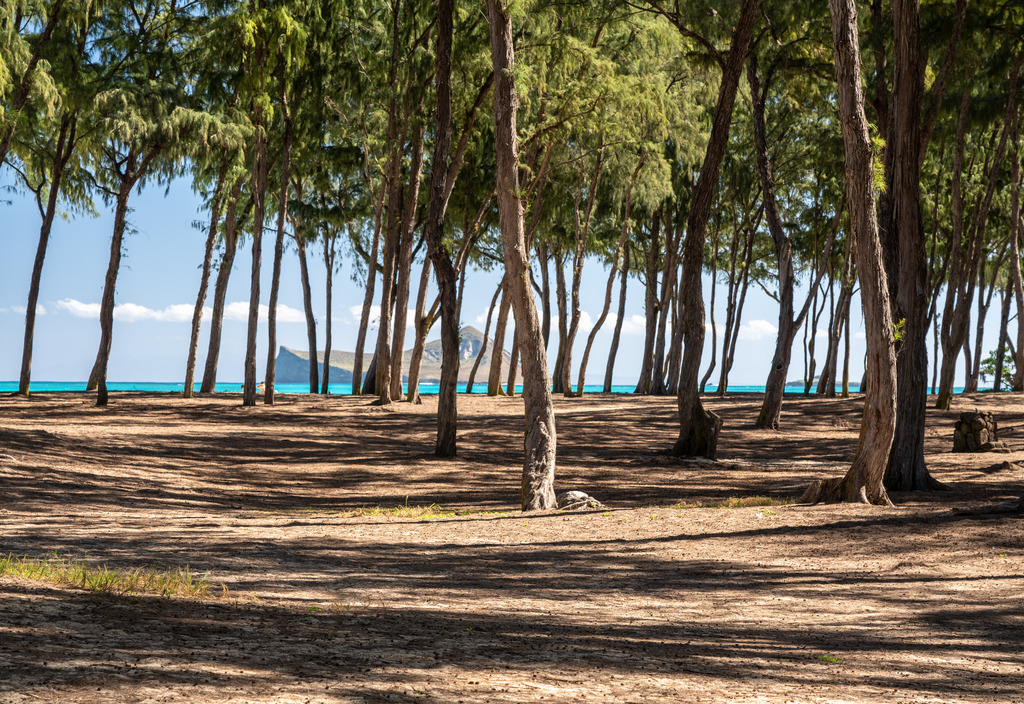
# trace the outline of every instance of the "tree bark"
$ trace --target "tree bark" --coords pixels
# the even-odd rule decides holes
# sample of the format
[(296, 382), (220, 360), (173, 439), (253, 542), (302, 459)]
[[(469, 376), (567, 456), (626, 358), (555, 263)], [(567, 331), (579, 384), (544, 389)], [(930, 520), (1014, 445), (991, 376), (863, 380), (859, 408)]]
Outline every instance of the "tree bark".
[(721, 165), (727, 145), (737, 87), (751, 43), (755, 22), (760, 4), (759, 0), (744, 0), (732, 37), (729, 55), (724, 68), (708, 146), (691, 201), (684, 247), (682, 275), (678, 301), (683, 310), (681, 324), (686, 339), (680, 369), (677, 401), (679, 416), (679, 435), (671, 453), (678, 456), (700, 456), (714, 459), (717, 454), (717, 443), (722, 421), (718, 415), (705, 410), (699, 396), (698, 377), (705, 332), (705, 315), (701, 279), (707, 225)]
[(494, 396), (501, 394), (501, 381), (504, 352), (504, 346), (508, 317), (512, 302), (508, 284), (508, 277), (506, 276), (506, 284), (499, 308), (498, 317), (496, 323), (494, 339), (494, 348), (489, 369), (487, 395)]
[(765, 384), (765, 394), (761, 410), (755, 423), (756, 427), (778, 430), (785, 386), (791, 358), (793, 341), (799, 328), (794, 318), (794, 293), (795, 277), (792, 259), (792, 243), (783, 228), (776, 200), (774, 180), (769, 157), (766, 132), (765, 101), (758, 74), (756, 53), (752, 51), (748, 64), (748, 82), (751, 87), (755, 160), (760, 182), (765, 216), (776, 251), (778, 270), (779, 302), (779, 321), (776, 344), (770, 371)]
[(613, 372), (620, 340), (626, 309), (626, 298), (628, 278), (630, 266), (630, 251), (627, 247), (621, 273), (617, 315), (611, 343), (609, 350), (603, 389), (603, 393), (611, 393), (613, 384)]
[(26, 397), (30, 395), (31, 366), (34, 342), (34, 329), (42, 271), (62, 182), (63, 172), (72, 154), (77, 124), (77, 117), (65, 112), (62, 117), (61, 124), (54, 153), (49, 191), (43, 217), (31, 276), (29, 294), (26, 309), (26, 318), (22, 362), (19, 384), (19, 394)]
[(649, 242), (649, 246), (646, 251), (645, 272), (645, 337), (639, 377), (633, 393), (646, 394), (650, 393), (654, 368), (654, 349), (660, 311), (658, 292), (658, 284), (660, 236), (660, 209), (653, 214)]
[(253, 216), (252, 264), (251, 269), (249, 309), (248, 313), (246, 353), (244, 367), (243, 406), (255, 406), (257, 397), (256, 362), (256, 351), (259, 309), (261, 260), (262, 252), (262, 236), (265, 214), (265, 202), (268, 174), (267, 144), (261, 121), (257, 120), (252, 170)]
[(521, 489), (523, 510), (548, 510), (556, 507), (554, 487), (556, 446), (556, 430), (543, 337), (528, 280), (527, 244), (525, 240), (522, 202), (519, 198), (519, 177), (517, 124), (518, 96), (515, 83), (512, 26), (508, 8), (496, 0), (487, 0), (495, 84), (494, 94), (495, 136), (497, 159), (497, 190), (502, 240), (508, 288), (514, 309), (523, 369), (523, 395), (525, 411), (524, 464)]
[(364, 392), (362, 388), (362, 377), (364, 349), (375, 287), (383, 221), (383, 206), (386, 189), (382, 186), (378, 195), (375, 211), (374, 232), (370, 259), (367, 263), (367, 281), (365, 287), (363, 304), (361, 312), (353, 363), (352, 394), (357, 395)]
[[(308, 346), (310, 352), (309, 363), (309, 393), (316, 394), (319, 388), (318, 369), (316, 356), (317, 344), (316, 324), (312, 307), (312, 295), (309, 277), (305, 242), (302, 236), (296, 231), (295, 241), (300, 267), (300, 275), (303, 297)], [(352, 383), (355, 384), (355, 376)]]
[(855, 0), (829, 0), (836, 65), (837, 93), (845, 153), (847, 189), (852, 229), (857, 242), (857, 260), (867, 339), (867, 358), (868, 391), (865, 397), (860, 442), (850, 469), (843, 478), (815, 481), (802, 498), (803, 502), (848, 501), (891, 506), (883, 480), (895, 427), (896, 395), (896, 364), (889, 294), (877, 224), (873, 174), (874, 156), (864, 106)]
[[(432, 264), (429, 258), (424, 261), (418, 287), (414, 319), (415, 331), (415, 338), (409, 365), (408, 386), (406, 398), (407, 402), (418, 405), (422, 403), (419, 392), (420, 371), (426, 342), (426, 338), (433, 323), (432, 316), (427, 315), (426, 308), (426, 298)], [(443, 364), (443, 350), (442, 352), (442, 366)]]
[[(333, 276), (335, 269), (337, 231), (326, 231), (324, 235), (325, 289), (325, 344), (320, 392), (323, 396), (329, 394), (331, 357), (332, 351), (332, 342)], [(314, 347), (310, 354), (315, 368), (316, 361), (315, 356), (316, 351)]]
[(211, 318), (208, 347), (200, 393), (211, 393), (215, 391), (224, 312), (228, 284), (238, 243), (237, 232), (237, 205), (241, 190), (242, 184), (239, 180), (233, 187), (229, 195), (225, 216), (224, 229), (224, 252), (218, 267), (218, 274), (214, 292), (214, 302)]
[(193, 398), (194, 393), (193, 386), (203, 312), (212, 266), (212, 261), (218, 228), (221, 205), (229, 163), (226, 158), (221, 161), (220, 170), (211, 205), (210, 223), (204, 253), (200, 285), (192, 318), (190, 339), (183, 393), (184, 399)]
[(487, 350), (489, 343), (489, 336), (492, 317), (495, 308), (498, 303), (498, 299), (504, 289), (504, 277), (499, 283), (493, 296), (488, 309), (483, 336), (483, 340), (468, 378), (466, 390), (467, 394), (471, 393), (475, 382), (475, 378), (481, 364), (483, 357)]

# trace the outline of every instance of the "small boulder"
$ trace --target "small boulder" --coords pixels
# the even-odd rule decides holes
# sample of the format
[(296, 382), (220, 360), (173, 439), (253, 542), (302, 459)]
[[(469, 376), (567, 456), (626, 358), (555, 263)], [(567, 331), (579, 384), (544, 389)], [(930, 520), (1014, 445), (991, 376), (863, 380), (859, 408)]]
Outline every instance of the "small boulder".
[(557, 505), (559, 510), (570, 510), (601, 509), (606, 508), (601, 502), (585, 493), (580, 491), (567, 491), (557, 496)]

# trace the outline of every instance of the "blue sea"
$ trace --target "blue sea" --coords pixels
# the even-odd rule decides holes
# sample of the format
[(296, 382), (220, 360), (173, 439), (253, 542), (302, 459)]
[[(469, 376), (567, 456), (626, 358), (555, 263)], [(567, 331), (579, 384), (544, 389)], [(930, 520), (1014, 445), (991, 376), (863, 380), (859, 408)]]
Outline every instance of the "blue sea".
[[(138, 382), (107, 382), (107, 389), (112, 392), (138, 391), (143, 392), (160, 392), (181, 394), (184, 389), (184, 383)], [(34, 393), (59, 392), (85, 392), (87, 382), (44, 382), (32, 382), (30, 391)], [(289, 394), (309, 394), (309, 388), (308, 384), (275, 384), (275, 392)], [(218, 393), (241, 393), (242, 387), (241, 382), (217, 383), (215, 390)], [(764, 393), (764, 385), (759, 386), (729, 386), (727, 393)], [(339, 395), (350, 395), (352, 391), (351, 384), (330, 384), (328, 393)], [(14, 381), (0, 382), (0, 393), (12, 393), (18, 391), (18, 382)], [(420, 384), (420, 393), (424, 395), (437, 394), (440, 388), (435, 384)], [(612, 385), (612, 393), (627, 394), (633, 393), (635, 385)], [(584, 389), (585, 393), (603, 393), (603, 385), (586, 385)], [(487, 383), (476, 383), (473, 389), (474, 394), (486, 394)], [(804, 388), (796, 386), (786, 386), (786, 394), (802, 394)], [(708, 385), (706, 393), (714, 393), (716, 387)], [(458, 386), (459, 393), (465, 393), (465, 384)], [(851, 392), (858, 392), (858, 385), (851, 384)], [(194, 390), (198, 394), (200, 385), (195, 383)], [(521, 393), (522, 386), (516, 386), (517, 393)], [(837, 386), (837, 392), (841, 392), (841, 388)]]

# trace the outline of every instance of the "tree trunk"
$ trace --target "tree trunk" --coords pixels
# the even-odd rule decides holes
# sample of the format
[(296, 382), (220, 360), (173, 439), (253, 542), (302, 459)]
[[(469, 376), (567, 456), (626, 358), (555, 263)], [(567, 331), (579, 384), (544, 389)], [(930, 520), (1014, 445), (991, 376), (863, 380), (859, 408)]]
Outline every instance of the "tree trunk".
[(218, 228), (221, 204), (228, 166), (226, 157), (222, 162), (211, 205), (210, 223), (205, 247), (200, 284), (192, 319), (190, 340), (186, 368), (183, 397), (187, 399), (194, 396), (193, 382), (198, 350), (202, 318), (212, 266), (212, 261)]
[(122, 254), (122, 243), (128, 209), (127, 205), (135, 179), (123, 178), (116, 200), (113, 235), (111, 242), (110, 254), (101, 303), (100, 316), (101, 338), (96, 361), (87, 386), (97, 389), (97, 406), (106, 406), (108, 402), (107, 379), (107, 370), (112, 340), (112, 329), (116, 283)]
[(882, 249), (878, 232), (874, 191), (874, 157), (864, 106), (855, 0), (830, 0), (837, 80), (837, 93), (845, 151), (846, 177), (852, 231), (856, 234), (857, 260), (867, 339), (867, 356), (868, 392), (865, 397), (860, 442), (852, 464), (845, 477), (814, 482), (802, 498), (803, 502), (846, 501), (883, 505), (891, 505), (883, 480), (895, 427), (896, 393), (896, 363), (893, 338), (893, 328)]
[[(325, 289), (325, 346), (323, 360), (323, 367), (320, 391), (321, 395), (328, 395), (330, 382), (330, 363), (332, 351), (332, 312), (333, 276), (335, 269), (337, 232), (324, 232)], [(316, 364), (314, 347), (311, 354), (314, 365)]]
[(645, 336), (641, 369), (634, 393), (641, 394), (650, 393), (654, 368), (654, 349), (660, 311), (658, 292), (658, 285), (660, 233), (660, 208), (653, 215), (648, 249), (646, 253), (645, 270)]
[(624, 201), (624, 215), (621, 227), (620, 236), (611, 265), (607, 283), (603, 308), (600, 315), (588, 337), (581, 361), (576, 392), (576, 396), (582, 397), (584, 390), (586, 369), (594, 341), (610, 310), (615, 279), (618, 273), (619, 266), (626, 248), (629, 231), (629, 221), (632, 214), (632, 189), (646, 160), (645, 153), (640, 159), (627, 186)]
[(717, 327), (715, 315), (716, 294), (717, 290), (718, 256), (720, 228), (715, 227), (712, 240), (712, 253), (711, 294), (709, 306), (709, 315), (711, 327), (711, 360), (699, 384), (700, 392), (705, 394), (707, 384), (717, 365)]
[(405, 334), (408, 316), (408, 306), (411, 283), (412, 265), (413, 232), (421, 178), (423, 161), (425, 127), (421, 122), (414, 130), (412, 145), (412, 162), (408, 184), (404, 194), (404, 208), (398, 262), (391, 364), (391, 397), (399, 400), (403, 394), (403, 377)]
[(303, 238), (296, 230), (295, 240), (300, 267), (300, 274), (303, 297), (309, 355), (309, 393), (313, 394), (317, 393), (319, 386), (317, 358), (316, 324), (312, 306), (312, 295), (309, 277), (305, 243)]
[(510, 354), (510, 363), (505, 390), (506, 395), (509, 397), (515, 396), (517, 372), (519, 364), (519, 353), (518, 338), (516, 334), (513, 334), (513, 339), (512, 348)]
[(490, 328), (493, 312), (498, 302), (498, 298), (504, 290), (504, 277), (499, 283), (493, 296), (487, 313), (483, 338), (480, 349), (477, 354), (467, 382), (466, 393), (471, 393), (475, 382), (476, 375), (481, 364), (482, 359), (488, 348)]
[(626, 309), (626, 298), (628, 278), (630, 266), (630, 251), (627, 247), (621, 273), (617, 315), (611, 343), (609, 350), (603, 389), (603, 393), (611, 393), (613, 384), (613, 372), (621, 335)]
[(568, 323), (566, 295), (567, 295), (564, 271), (565, 257), (560, 253), (556, 258), (556, 305), (558, 312), (558, 345), (553, 375), (553, 393), (562, 392), (564, 375), (562, 371), (567, 337)]
[(65, 112), (62, 117), (60, 129), (55, 149), (47, 203), (44, 211), (30, 283), (30, 287), (26, 310), (26, 318), (22, 362), (19, 384), (19, 394), (26, 397), (30, 395), (31, 366), (34, 342), (34, 329), (42, 271), (62, 181), (63, 172), (72, 153), (77, 123), (77, 118)]
[(799, 328), (794, 319), (794, 293), (795, 277), (792, 259), (792, 245), (783, 228), (776, 201), (774, 179), (769, 158), (766, 132), (765, 101), (758, 74), (756, 53), (752, 52), (748, 64), (748, 81), (751, 87), (756, 164), (761, 186), (764, 211), (776, 252), (778, 267), (779, 305), (779, 321), (776, 344), (771, 367), (765, 386), (765, 395), (761, 410), (755, 423), (756, 427), (778, 430), (779, 426), (784, 391), (790, 363), (793, 341)]
[(427, 242), (429, 259), (432, 263), (439, 292), (441, 317), (442, 366), (438, 400), (437, 434), (434, 453), (440, 457), (454, 457), (457, 452), (457, 387), (460, 362), (459, 328), (460, 302), (456, 287), (457, 273), (442, 242), (443, 227), (448, 199), (445, 194), (450, 193), (455, 179), (442, 172), (438, 165), (448, 164), (452, 136), (451, 93), (451, 64), (454, 0), (438, 0), (438, 37), (435, 81), (436, 93), (435, 139), (425, 235)]
[(929, 304), (928, 269), (920, 205), (921, 170), (928, 133), (922, 134), (921, 115), (924, 75), (921, 56), (919, 0), (892, 0), (894, 50), (893, 83), (890, 99), (885, 153), (887, 185), (883, 198), (881, 235), (888, 268), (887, 274), (892, 293), (893, 319), (902, 326), (902, 339), (897, 360), (897, 403), (896, 426), (885, 476), (887, 490), (932, 490), (941, 486), (928, 472), (924, 458), (924, 437), (927, 400), (927, 313)]
[(383, 208), (385, 189), (381, 187), (375, 210), (374, 232), (370, 259), (367, 263), (367, 277), (353, 362), (352, 387), (352, 395), (358, 395), (365, 392), (362, 387), (362, 377), (364, 349), (374, 295), (383, 220)]
[(495, 138), (497, 158), (497, 190), (504, 257), (509, 294), (514, 307), (523, 369), (523, 392), (526, 425), (524, 443), (525, 456), (522, 483), (522, 507), (524, 511), (553, 509), (556, 505), (554, 488), (556, 445), (556, 430), (543, 337), (528, 280), (527, 244), (524, 237), (523, 205), (519, 197), (519, 180), (517, 118), (518, 101), (514, 73), (514, 54), (511, 20), (508, 9), (497, 0), (487, 0), (490, 28), (490, 37), (495, 80)]
[(1004, 375), (1004, 357), (1006, 349), (1009, 316), (1012, 293), (1009, 286), (1004, 286), (1001, 292), (1000, 321), (998, 342), (996, 352), (993, 386), (993, 391), (997, 392), (1001, 391), (1003, 375)]
[(1020, 203), (1021, 185), (1021, 171), (1018, 144), (1018, 130), (1014, 130), (1011, 154), (1012, 192), (1011, 201), (1010, 246), (1010, 257), (1011, 273), (1016, 311), (1016, 339), (1015, 372), (1011, 382), (1011, 390), (1015, 392), (1024, 391), (1024, 288), (1022, 284), (1020, 243), (1022, 224)]
[(414, 322), (415, 326), (415, 338), (409, 366), (408, 385), (406, 400), (410, 403), (418, 405), (422, 403), (419, 392), (419, 384), (422, 361), (426, 342), (426, 338), (433, 323), (432, 316), (426, 315), (426, 298), (432, 265), (429, 257), (424, 262), (418, 287)]
[[(281, 87), (281, 106), (284, 116), (284, 137), (282, 157), (281, 185), (278, 201), (277, 223), (270, 297), (268, 305), (268, 319), (267, 323), (268, 339), (267, 361), (264, 382), (264, 404), (270, 405), (274, 404), (277, 346), (276, 337), (277, 306), (280, 287), (280, 278), (284, 247), (285, 227), (287, 216), (287, 203), (289, 194), (292, 138), (292, 123), (288, 111), (289, 110), (282, 68), (280, 81)], [(315, 363), (316, 351), (314, 348), (310, 353), (311, 360)], [(331, 314), (328, 307), (328, 321)], [(325, 370), (327, 365), (325, 357)]]
[(678, 456), (700, 456), (714, 459), (717, 454), (717, 443), (722, 421), (716, 414), (705, 410), (699, 396), (698, 377), (705, 332), (705, 312), (701, 287), (701, 278), (707, 225), (721, 165), (727, 145), (737, 87), (750, 46), (760, 2), (756, 0), (744, 0), (733, 34), (728, 58), (725, 64), (707, 150), (693, 194), (689, 212), (678, 301), (683, 310), (681, 325), (686, 340), (682, 357), (677, 400), (679, 415), (679, 435), (671, 453)]
[(384, 241), (381, 302), (377, 345), (375, 353), (376, 363), (374, 381), (379, 405), (389, 405), (393, 400), (391, 378), (391, 341), (392, 311), (394, 303), (395, 271), (401, 232), (402, 198), (401, 172), (403, 139), (400, 135), (398, 125), (398, 98), (397, 71), (401, 21), (401, 0), (396, 0), (392, 9), (392, 50), (389, 68), (389, 81), (391, 96), (389, 108), (387, 137), (391, 152), (388, 163), (387, 190), (387, 223)]
[[(494, 396), (501, 394), (501, 379), (503, 363), (505, 337), (509, 312), (512, 304), (509, 287), (507, 283), (502, 297), (495, 329), (494, 344), (488, 378), (488, 396)], [(505, 281), (509, 281), (507, 275)]]
[(237, 205), (242, 185), (240, 181), (233, 186), (229, 196), (225, 214), (224, 231), (224, 252), (218, 267), (218, 274), (214, 292), (214, 302), (211, 318), (208, 347), (200, 393), (211, 393), (215, 391), (224, 312), (228, 284), (237, 248)]
[(245, 363), (244, 367), (243, 406), (255, 406), (257, 397), (256, 362), (256, 349), (259, 309), (262, 244), (262, 235), (265, 213), (265, 199), (268, 175), (267, 145), (260, 121), (256, 121), (256, 136), (252, 169), (253, 221), (252, 260)]

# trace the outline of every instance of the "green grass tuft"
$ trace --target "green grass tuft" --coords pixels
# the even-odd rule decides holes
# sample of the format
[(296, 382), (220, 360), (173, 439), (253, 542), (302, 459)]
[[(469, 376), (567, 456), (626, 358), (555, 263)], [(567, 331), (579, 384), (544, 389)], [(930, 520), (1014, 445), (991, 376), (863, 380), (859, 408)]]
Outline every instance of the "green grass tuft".
[(9, 576), (74, 587), (96, 592), (122, 595), (135, 594), (157, 594), (163, 596), (178, 596), (200, 598), (211, 596), (212, 584), (206, 580), (205, 575), (197, 575), (187, 566), (170, 570), (161, 570), (154, 568), (118, 569), (103, 565), (97, 566), (81, 561), (57, 555), (41, 560), (9, 554), (5, 557), (0, 556), (0, 577)]

